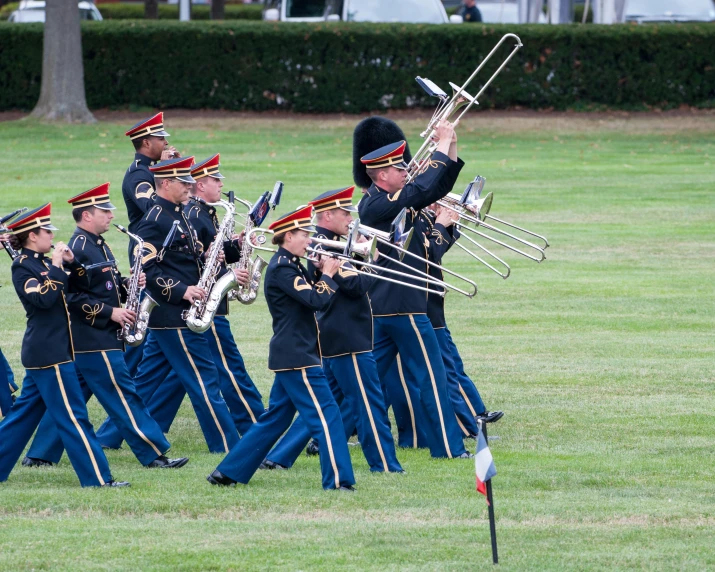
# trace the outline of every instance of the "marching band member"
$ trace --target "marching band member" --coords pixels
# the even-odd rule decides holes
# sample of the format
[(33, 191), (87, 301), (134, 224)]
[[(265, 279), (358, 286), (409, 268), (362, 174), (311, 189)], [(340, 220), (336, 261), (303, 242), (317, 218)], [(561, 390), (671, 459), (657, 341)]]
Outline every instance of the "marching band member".
[(229, 486), (239, 483), (247, 484), (271, 448), (290, 425), (297, 409), (308, 428), (311, 435), (319, 441), (323, 489), (354, 490), (354, 476), (340, 413), (321, 366), (315, 312), (326, 309), (340, 287), (342, 280), (338, 275), (339, 262), (331, 257), (323, 262), (321, 280), (313, 285), (307, 271), (299, 261), (310, 242), (309, 232), (314, 232), (311, 222), (311, 206), (305, 206), (278, 219), (268, 227), (274, 232), (273, 241), (279, 248), (267, 267), (264, 283), (264, 293), (273, 321), (273, 334), (269, 348), (269, 368), (276, 373), (270, 395), (268, 409), (207, 479), (211, 484)]
[[(366, 459), (372, 471), (393, 472), (404, 472), (398, 461), (373, 352), (373, 327), (372, 312), (367, 291), (374, 280), (345, 260), (338, 269), (338, 275), (342, 280), (340, 289), (335, 293), (326, 309), (317, 312), (320, 346), (324, 371), (339, 404), (348, 441), (356, 425), (359, 440)], [(309, 203), (313, 207), (317, 224), (316, 237), (336, 241), (348, 234), (353, 212), (358, 211), (352, 204), (354, 186), (324, 193)], [(288, 432), (268, 455), (264, 464), (266, 468), (290, 467), (308, 442), (310, 435), (300, 416)], [(317, 283), (322, 277), (322, 263), (309, 261), (308, 271), (312, 280)], [(339, 251), (325, 247), (326, 251)]]
[(218, 373), (205, 337), (188, 329), (183, 315), (195, 301), (206, 298), (206, 291), (197, 286), (201, 273), (203, 253), (194, 229), (184, 214), (183, 207), (189, 197), (190, 185), (195, 182), (191, 175), (194, 157), (163, 161), (150, 168), (157, 182), (156, 196), (153, 206), (138, 225), (136, 232), (145, 241), (142, 255), (146, 277), (147, 288), (152, 296), (159, 304), (150, 314), (149, 327), (159, 347), (191, 399), (210, 452), (228, 452), (238, 441), (239, 437), (219, 388)]
[(44, 257), (51, 251), (54, 227), (50, 222), (51, 205), (47, 204), (18, 216), (8, 227), (14, 234), (15, 246), (21, 253), (13, 262), (12, 271), (13, 284), (27, 314), (27, 328), (22, 342), (21, 359), (26, 371), (21, 393), (12, 409), (0, 426), (0, 482), (5, 481), (46, 411), (52, 416), (73, 467), (82, 486), (128, 486), (130, 483), (113, 481), (107, 460), (89, 421), (85, 403), (74, 366), (74, 349), (65, 295), (72, 282), (87, 282), (86, 270), (75, 261), (73, 252), (63, 243), (57, 243), (50, 259)]
[[(122, 185), (122, 191), (129, 221), (128, 230), (134, 234), (145, 213), (154, 205), (156, 182), (150, 169), (157, 161), (181, 157), (174, 147), (169, 147), (166, 138), (170, 136), (164, 129), (162, 111), (149, 118), (142, 120), (125, 133), (131, 140), (135, 150), (134, 159), (125, 173)], [(155, 379), (167, 379), (179, 385), (178, 379), (152, 335), (148, 330), (145, 341), (141, 345), (127, 348), (124, 355), (130, 374), (134, 379), (136, 390), (147, 405), (156, 387)], [(96, 433), (104, 448), (118, 449), (122, 442), (121, 432), (108, 417)], [(130, 240), (129, 249), (129, 262), (133, 263), (133, 248)], [(139, 371), (139, 363), (143, 361), (143, 370)]]
[[(102, 235), (109, 230), (115, 208), (109, 198), (109, 182), (67, 200), (73, 207), (72, 215), (78, 225), (69, 243), (77, 261), (85, 266), (89, 279), (88, 284), (67, 295), (70, 312), (72, 337), (75, 342), (75, 367), (80, 378), (86, 383), (85, 401), (94, 395), (116, 424), (140, 463), (149, 468), (180, 468), (188, 462), (187, 458), (169, 459), (163, 454), (171, 447), (158, 424), (150, 415), (145, 405), (136, 392), (133, 382), (123, 358), (124, 342), (118, 336), (124, 325), (133, 323), (137, 317), (134, 312), (121, 308), (127, 297), (126, 283), (117, 268), (112, 250)], [(26, 459), (57, 463), (62, 456), (63, 446), (51, 417), (45, 414)]]
[[(376, 280), (370, 291), (375, 325), (374, 353), (381, 381), (386, 382), (385, 375), (399, 353), (403, 364), (409, 372), (408, 382), (415, 382), (417, 386), (411, 393), (421, 396), (418, 403), (408, 403), (409, 411), (399, 411), (399, 403), (393, 399), (403, 391), (401, 387), (385, 387), (397, 417), (414, 418), (416, 424), (423, 425), (432, 457), (469, 458), (448, 396), (446, 375), (435, 334), (427, 315), (427, 297), (424, 292)], [(411, 209), (407, 222), (413, 224), (417, 212), (450, 192), (463, 165), (457, 157), (456, 136), (453, 125), (445, 121), (435, 130), (439, 145), (431, 160), (413, 182), (405, 185), (407, 164), (402, 159), (407, 143), (403, 140), (384, 146), (360, 158), (368, 179), (371, 183), (359, 205), (360, 222), (381, 231), (389, 231), (390, 224), (403, 208)], [(417, 234), (410, 243), (410, 250), (426, 260), (428, 243), (425, 237)], [(398, 257), (394, 250), (383, 245), (378, 265), (394, 267), (389, 259)], [(421, 270), (426, 267), (411, 256), (403, 260), (413, 267)], [(415, 277), (414, 284), (427, 285), (419, 277)]]
[[(212, 325), (204, 334), (208, 342), (219, 376), (221, 391), (230, 411), (239, 434), (243, 435), (264, 411), (261, 395), (248, 374), (232, 333), (228, 319), (228, 300), (225, 296), (221, 301)], [(184, 209), (187, 217), (196, 230), (200, 242), (207, 246), (215, 240), (220, 223), (217, 217), (215, 204), (221, 199), (222, 178), (220, 171), (220, 155), (216, 154), (193, 167), (191, 175), (196, 181), (190, 201)], [(172, 376), (159, 386), (149, 402), (149, 410), (167, 432), (176, 415), (185, 394), (176, 377)], [(241, 249), (238, 234), (232, 240), (224, 242), (225, 264), (240, 261)], [(246, 284), (250, 278), (247, 270), (235, 270), (241, 282)]]

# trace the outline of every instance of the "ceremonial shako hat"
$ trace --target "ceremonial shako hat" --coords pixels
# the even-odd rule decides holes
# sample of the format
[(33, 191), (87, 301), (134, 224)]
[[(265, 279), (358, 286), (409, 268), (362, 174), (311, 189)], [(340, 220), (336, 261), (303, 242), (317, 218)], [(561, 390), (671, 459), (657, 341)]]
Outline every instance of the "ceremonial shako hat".
[(340, 209), (351, 212), (356, 212), (359, 210), (352, 205), (352, 198), (355, 187), (351, 187), (325, 192), (314, 199), (308, 204), (313, 206), (315, 214), (334, 209)]
[(196, 182), (191, 175), (194, 163), (194, 156), (190, 157), (171, 159), (157, 163), (156, 165), (149, 167), (150, 171), (154, 174), (155, 179), (170, 178), (175, 178), (186, 183), (194, 183)]
[(171, 135), (164, 130), (163, 119), (163, 112), (160, 112), (155, 115), (147, 119), (142, 120), (126, 132), (125, 135), (130, 137), (132, 140), (149, 135), (159, 137), (167, 137)]
[(192, 177), (197, 180), (208, 176), (219, 179), (223, 179), (225, 177), (219, 172), (220, 162), (220, 154), (217, 154), (193, 166), (191, 172)]
[(50, 218), (51, 210), (51, 202), (22, 214), (10, 224), (6, 227), (15, 234), (19, 234), (28, 231), (41, 229), (53, 231), (58, 229), (51, 224)]
[(313, 207), (310, 204), (280, 217), (269, 226), (269, 230), (273, 231), (274, 235), (279, 235), (292, 230), (304, 230), (310, 232), (315, 232), (315, 227), (312, 226), (312, 211)]
[[(379, 148), (392, 143), (407, 140), (406, 136), (397, 124), (392, 120), (377, 116), (373, 116), (360, 121), (355, 128), (353, 136), (353, 178), (356, 185), (361, 188), (369, 188), (372, 182), (367, 173), (365, 165), (361, 162), (361, 158)], [(412, 158), (408, 144), (403, 155), (405, 162), (409, 163)]]
[(110, 202), (109, 191), (110, 182), (108, 182), (77, 195), (67, 201), (72, 205), (74, 209), (82, 208), (92, 206), (105, 210), (114, 210), (116, 207)]
[(365, 165), (366, 169), (376, 169), (391, 166), (401, 169), (407, 169), (408, 165), (404, 160), (404, 152), (406, 145), (406, 141), (398, 141), (400, 142), (390, 144), (380, 148), (362, 157), (361, 162)]

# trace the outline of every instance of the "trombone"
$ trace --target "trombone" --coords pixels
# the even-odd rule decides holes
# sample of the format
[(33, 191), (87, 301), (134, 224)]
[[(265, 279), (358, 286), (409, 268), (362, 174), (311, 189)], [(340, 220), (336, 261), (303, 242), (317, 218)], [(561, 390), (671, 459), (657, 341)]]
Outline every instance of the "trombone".
[[(496, 45), (461, 87), (449, 82), (454, 94), (450, 97), (432, 81), (426, 78), (417, 77), (416, 80), (428, 95), (437, 97), (440, 101), (425, 131), (420, 134), (425, 140), (410, 162), (407, 169), (408, 175), (406, 183), (411, 182), (419, 173), (423, 166), (428, 164), (438, 145), (432, 140), (439, 123), (444, 120), (450, 120), (460, 109), (464, 108), (454, 122), (458, 122), (478, 100), (489, 86), (523, 45), (519, 37), (511, 32), (504, 35)], [(505, 41), (510, 38), (516, 40), (515, 47), (474, 97), (465, 90), (468, 86)]]
[[(432, 277), (423, 281), (443, 289), (439, 290), (414, 284), (395, 278), (390, 278), (375, 272), (387, 272), (403, 278), (418, 279), (422, 281), (421, 277), (376, 265), (373, 262), (377, 256), (377, 241), (374, 237), (371, 241), (362, 243), (334, 241), (324, 239), (311, 238), (319, 247), (306, 247), (306, 253), (310, 256), (303, 256), (306, 260), (313, 261), (319, 256), (325, 256), (348, 261), (353, 264), (370, 270), (366, 273), (372, 278), (398, 284), (442, 297), (445, 296), (448, 284)], [(261, 245), (254, 245), (254, 249), (269, 252), (276, 253), (278, 249), (265, 246), (267, 235), (274, 233), (269, 229), (253, 228), (246, 234), (246, 239), (253, 241), (254, 239)], [(343, 252), (333, 252), (324, 250), (324, 247), (331, 248), (340, 248)], [(352, 258), (353, 254), (366, 257), (368, 261), (364, 261)]]
[[(491, 192), (482, 198), (481, 192), (487, 179), (478, 175), (466, 188), (462, 196), (450, 193), (436, 203), (459, 214), (459, 220), (455, 224), (460, 231), (465, 230), (539, 263), (545, 259), (545, 250), (549, 245), (547, 238), (529, 230), (488, 214), (492, 205), (493, 196)], [(489, 235), (467, 226), (470, 223), (509, 238), (537, 252), (536, 256)], [(539, 245), (485, 222), (487, 218), (538, 239), (543, 245)], [(474, 240), (461, 234), (471, 242), (506, 266), (504, 262)], [(506, 278), (502, 273), (496, 272)]]

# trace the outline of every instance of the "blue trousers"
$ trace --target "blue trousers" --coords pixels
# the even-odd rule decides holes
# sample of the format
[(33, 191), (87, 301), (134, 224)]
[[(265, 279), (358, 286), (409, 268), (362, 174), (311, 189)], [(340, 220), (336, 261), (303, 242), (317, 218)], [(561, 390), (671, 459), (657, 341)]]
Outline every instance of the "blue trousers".
[(228, 452), (239, 442), (239, 436), (226, 403), (220, 392), (218, 371), (211, 357), (210, 348), (205, 336), (186, 329), (154, 329), (153, 335), (189, 397), (196, 414), (210, 452)]
[(45, 412), (49, 411), (55, 423), (72, 465), (82, 486), (100, 486), (112, 480), (108, 462), (89, 421), (85, 403), (73, 363), (69, 362), (47, 368), (26, 370), (21, 393), (10, 412), (0, 425), (0, 482), (6, 480)]
[[(356, 426), (362, 449), (371, 471), (398, 472), (402, 470), (397, 458), (376, 366), (372, 352), (367, 352), (323, 359), (324, 371), (336, 400), (339, 404), (347, 441)], [(300, 415), (284, 436), (266, 458), (286, 467), (291, 467), (310, 438), (310, 433)]]
[(411, 403), (402, 397), (406, 394), (401, 387), (388, 387), (388, 393), (396, 416), (414, 417), (416, 427), (423, 425), (432, 457), (456, 457), (466, 452), (447, 389), (446, 373), (433, 327), (426, 314), (378, 317), (374, 318), (374, 354), (381, 382), (385, 386), (390, 380), (385, 376), (399, 351), (402, 364), (406, 371), (405, 381), (414, 386), (409, 395), (419, 395), (420, 407), (416, 407), (415, 399)]
[(9, 411), (12, 405), (12, 393), (18, 389), (17, 385), (14, 382), (14, 374), (7, 360), (0, 349), (0, 418), (4, 417)]
[(220, 472), (238, 482), (247, 484), (274, 444), (290, 425), (297, 410), (303, 418), (311, 435), (319, 444), (323, 489), (332, 489), (355, 484), (354, 476), (343, 425), (338, 406), (334, 399), (321, 366), (302, 369), (276, 372), (269, 399), (269, 405), (266, 411), (217, 467)]
[[(116, 424), (120, 432), (141, 464), (147, 465), (169, 450), (170, 445), (156, 421), (152, 419), (145, 405), (135, 390), (133, 381), (130, 377), (121, 351), (108, 351), (76, 354), (75, 366), (80, 379), (85, 381), (87, 391), (83, 391), (86, 401), (94, 394), (99, 402)], [(55, 425), (51, 417), (45, 413), (27, 457), (41, 459), (55, 463), (59, 462), (64, 449)]]
[[(466, 373), (462, 359), (456, 346), (453, 340), (449, 329), (446, 327), (440, 330), (436, 330), (438, 341), (441, 347), (449, 348), (451, 357), (453, 362), (453, 373), (447, 376), (456, 378), (459, 384), (459, 390), (472, 416), (475, 416), (486, 412), (486, 407), (475, 384)], [(448, 352), (443, 350), (443, 356)], [(444, 365), (447, 367), (446, 360)]]
[(124, 354), (125, 363), (130, 375), (132, 378), (136, 377), (139, 364), (143, 358), (144, 348), (149, 343), (149, 339), (151, 336), (151, 330), (148, 330), (143, 344), (136, 346), (128, 346), (127, 344)]
[[(218, 372), (221, 391), (230, 411), (236, 428), (241, 435), (245, 434), (264, 412), (262, 397), (248, 374), (242, 357), (235, 342), (228, 319), (224, 316), (217, 316), (209, 329), (204, 333)], [(168, 431), (177, 414), (186, 392), (176, 378), (171, 376), (161, 383), (148, 403), (150, 411), (165, 432)]]
[[(136, 374), (134, 378), (135, 390), (144, 403), (148, 406), (151, 398), (159, 385), (173, 373), (171, 365), (162, 350), (153, 332), (149, 329), (145, 343), (133, 349), (133, 353), (125, 353), (125, 361), (131, 376), (132, 367), (136, 367)], [(109, 416), (96, 432), (102, 446), (114, 449), (120, 448), (123, 440), (121, 433)], [(142, 356), (138, 366), (133, 366), (137, 356)], [(173, 378), (179, 383), (177, 377)]]
[(398, 446), (406, 448), (428, 448), (427, 436), (425, 432), (424, 423), (418, 424), (415, 418), (422, 418), (422, 407), (418, 388), (415, 382), (407, 384), (404, 367), (400, 356), (399, 353), (382, 378), (382, 386), (385, 397), (385, 402), (388, 408), (397, 402), (397, 407), (393, 407), (398, 434)]

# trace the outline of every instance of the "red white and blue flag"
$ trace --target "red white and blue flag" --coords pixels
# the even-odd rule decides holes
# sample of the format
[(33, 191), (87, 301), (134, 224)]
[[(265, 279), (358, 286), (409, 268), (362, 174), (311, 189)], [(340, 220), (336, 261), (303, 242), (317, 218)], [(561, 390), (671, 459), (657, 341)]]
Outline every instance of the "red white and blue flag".
[(476, 488), (478, 492), (486, 496), (487, 495), (486, 484), (497, 472), (493, 460), (493, 458), (483, 433), (482, 428), (482, 422), (479, 420), (479, 429), (477, 441), (475, 460), (476, 476)]

